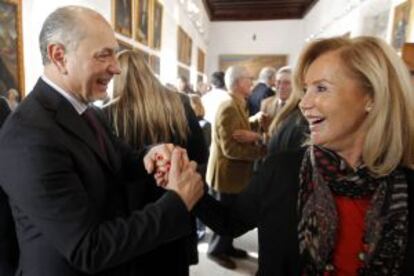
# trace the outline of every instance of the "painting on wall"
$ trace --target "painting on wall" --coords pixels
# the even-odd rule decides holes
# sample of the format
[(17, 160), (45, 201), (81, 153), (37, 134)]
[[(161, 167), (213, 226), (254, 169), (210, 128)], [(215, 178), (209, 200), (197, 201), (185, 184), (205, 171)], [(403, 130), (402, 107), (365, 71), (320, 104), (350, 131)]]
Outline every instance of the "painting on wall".
[(153, 48), (158, 50), (161, 49), (162, 26), (163, 10), (163, 6), (158, 2), (160, 1), (154, 1), (153, 16), (153, 21), (152, 19), (153, 24), (152, 41), (153, 41), (152, 46)]
[(269, 66), (274, 67), (276, 70), (281, 67), (287, 65), (287, 55), (236, 55), (230, 54), (232, 55), (219, 55), (219, 70), (224, 71), (229, 67), (235, 65), (244, 66), (248, 68), (253, 77), (257, 78), (261, 69), (264, 67)]
[(21, 0), (0, 0), (0, 94), (4, 95), (9, 89), (13, 88), (19, 91), (20, 96), (24, 96), (24, 76), (22, 43), (21, 8)]
[(395, 7), (394, 14), (394, 18), (392, 28), (392, 32), (391, 43), (394, 48), (399, 52), (401, 51), (402, 47), (407, 39), (409, 32), (409, 21), (411, 6), (411, 0), (409, 0), (402, 3)]
[(148, 0), (136, 0), (138, 1), (137, 6), (137, 11), (136, 9), (137, 14), (136, 19), (136, 32), (135, 37), (137, 41), (145, 45), (149, 45), (149, 27), (150, 23), (149, 18), (149, 7), (150, 1)]
[(178, 57), (178, 61), (179, 61), (187, 65), (191, 65), (192, 45), (192, 41), (189, 35), (180, 27), (178, 27), (177, 44), (177, 48), (178, 54), (177, 52)]
[(198, 72), (203, 73), (205, 73), (205, 53), (200, 49), (198, 49), (198, 59), (197, 66)]
[(132, 0), (114, 0), (112, 1), (113, 19), (113, 24), (116, 32), (120, 33), (126, 36), (131, 37), (132, 35)]

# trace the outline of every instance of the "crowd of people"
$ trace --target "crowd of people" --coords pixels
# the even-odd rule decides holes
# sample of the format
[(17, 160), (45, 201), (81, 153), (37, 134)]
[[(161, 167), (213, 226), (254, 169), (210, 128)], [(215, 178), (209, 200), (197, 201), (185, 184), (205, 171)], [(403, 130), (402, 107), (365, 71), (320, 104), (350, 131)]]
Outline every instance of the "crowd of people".
[[(198, 263), (197, 241), (204, 236), (205, 224), (214, 232), (209, 244), (208, 258), (227, 269), (236, 269), (235, 258), (247, 258), (247, 251), (233, 246), (233, 238), (258, 228), (259, 260), (258, 275), (414, 275), (414, 217), (414, 93), (407, 67), (390, 46), (380, 39), (372, 37), (343, 38), (338, 37), (315, 40), (304, 47), (295, 67), (263, 67), (255, 83), (250, 68), (237, 65), (211, 75), (210, 84), (200, 83), (195, 92), (186, 77), (180, 76), (176, 87), (162, 84), (150, 69), (141, 53), (131, 50), (118, 51), (118, 44), (111, 26), (102, 15), (85, 7), (68, 6), (59, 8), (49, 15), (43, 24), (39, 41), (44, 71), (27, 97), (18, 105), (18, 91), (9, 91), (8, 99), (0, 97), (0, 274), (38, 276), (73, 275), (189, 275), (189, 266)], [(113, 78), (113, 94), (108, 102), (108, 85)], [(92, 105), (96, 100), (106, 100), (102, 109)]]

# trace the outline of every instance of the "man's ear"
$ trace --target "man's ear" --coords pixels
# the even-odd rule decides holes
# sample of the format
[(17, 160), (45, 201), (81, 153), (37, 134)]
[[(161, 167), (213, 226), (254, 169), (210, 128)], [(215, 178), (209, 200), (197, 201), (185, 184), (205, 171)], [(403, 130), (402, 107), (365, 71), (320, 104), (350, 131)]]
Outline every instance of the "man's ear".
[(49, 44), (47, 48), (48, 56), (51, 62), (52, 63), (56, 66), (59, 72), (63, 74), (67, 74), (66, 62), (65, 51), (65, 47), (61, 44), (56, 43), (58, 44)]

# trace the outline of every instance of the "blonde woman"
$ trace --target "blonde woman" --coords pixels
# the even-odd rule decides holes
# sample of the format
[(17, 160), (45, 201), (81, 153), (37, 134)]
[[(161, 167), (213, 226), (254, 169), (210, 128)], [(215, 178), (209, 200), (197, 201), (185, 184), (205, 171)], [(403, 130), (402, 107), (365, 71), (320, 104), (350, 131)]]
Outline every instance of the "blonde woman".
[[(188, 97), (177, 92), (171, 91), (165, 88), (154, 75), (139, 52), (127, 50), (120, 53), (118, 57), (121, 68), (121, 74), (114, 77), (114, 89), (113, 98), (105, 108), (107, 114), (116, 135), (134, 148), (140, 149), (148, 145), (169, 142), (186, 148), (190, 159), (200, 163), (205, 163), (207, 158), (207, 151), (201, 129), (189, 103)], [(197, 239), (194, 225), (191, 235), (182, 239), (161, 245), (149, 253), (137, 259), (133, 264), (141, 275), (188, 275), (189, 265), (197, 262)], [(156, 186), (153, 178), (149, 178), (145, 185), (138, 185), (133, 183), (128, 187), (127, 194), (129, 206), (133, 210), (142, 208), (160, 199), (165, 190)], [(168, 231), (168, 229), (161, 229), (161, 231)]]
[(401, 60), (390, 46), (380, 39), (371, 37), (345, 38), (339, 37), (318, 40), (311, 43), (302, 51), (294, 76), (294, 88), (301, 96), (299, 107), (310, 127), (310, 137), (309, 146), (301, 150), (279, 153), (269, 157), (260, 172), (230, 206), (224, 207), (206, 194), (197, 205), (196, 214), (217, 233), (237, 236), (257, 226), (259, 234), (259, 275), (384, 275), (414, 276), (414, 150), (414, 97), (408, 72)]

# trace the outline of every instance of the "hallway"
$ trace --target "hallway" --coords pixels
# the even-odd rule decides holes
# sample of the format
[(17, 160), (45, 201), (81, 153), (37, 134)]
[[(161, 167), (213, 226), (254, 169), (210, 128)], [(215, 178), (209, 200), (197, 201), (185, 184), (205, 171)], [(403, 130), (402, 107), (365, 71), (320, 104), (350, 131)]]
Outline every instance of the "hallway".
[(207, 254), (208, 242), (211, 236), (211, 231), (208, 229), (207, 233), (203, 240), (199, 243), (198, 247), (199, 253), (199, 264), (190, 268), (190, 276), (221, 276), (244, 275), (255, 275), (258, 266), (257, 263), (258, 261), (257, 228), (236, 239), (234, 243), (235, 247), (243, 249), (248, 251), (249, 258), (244, 260), (239, 260), (235, 259), (237, 264), (237, 270), (229, 270), (222, 267), (207, 258)]

